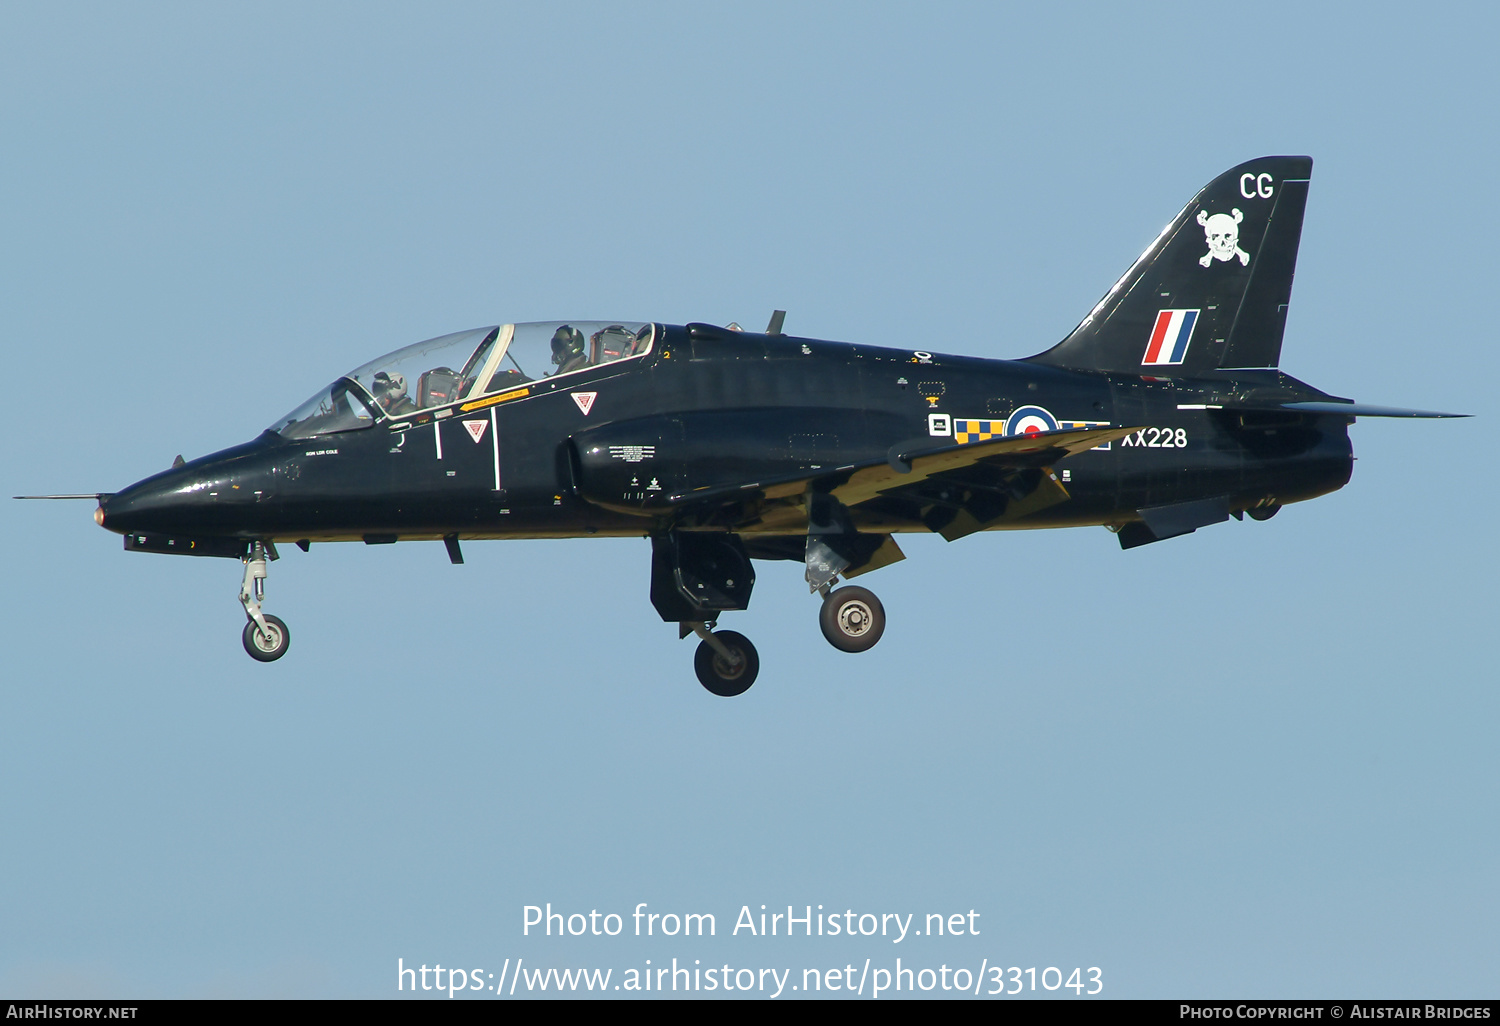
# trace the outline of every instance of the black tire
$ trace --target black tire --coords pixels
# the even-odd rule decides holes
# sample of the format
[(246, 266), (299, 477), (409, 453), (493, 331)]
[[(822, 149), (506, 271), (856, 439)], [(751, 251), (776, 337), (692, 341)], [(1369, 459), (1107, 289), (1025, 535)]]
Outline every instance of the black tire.
[(873, 647), (883, 635), (886, 619), (882, 604), (874, 594), (864, 588), (849, 586), (831, 592), (824, 600), (819, 617), (820, 626), (825, 637), (836, 649), (851, 653), (863, 652)]
[(1267, 521), (1277, 514), (1281, 508), (1280, 503), (1267, 506), (1252, 508), (1246, 510), (1247, 515), (1253, 520), (1260, 522)]
[(700, 642), (694, 658), (694, 666), (699, 680), (708, 691), (720, 697), (733, 697), (744, 693), (755, 682), (759, 668), (758, 654), (752, 643), (741, 634), (731, 631), (716, 631), (713, 636), (741, 658), (741, 662), (732, 668), (719, 653), (706, 641)]
[(289, 645), (289, 631), (285, 623), (274, 615), (264, 615), (264, 619), (272, 632), (271, 638), (263, 635), (255, 621), (248, 621), (242, 634), (243, 647), (251, 657), (262, 662), (270, 662), (280, 658), (286, 652)]

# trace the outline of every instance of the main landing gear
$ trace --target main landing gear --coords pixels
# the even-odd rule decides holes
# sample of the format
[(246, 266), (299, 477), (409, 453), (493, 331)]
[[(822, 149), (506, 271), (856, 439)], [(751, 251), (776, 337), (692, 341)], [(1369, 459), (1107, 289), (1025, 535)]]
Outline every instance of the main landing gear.
[(759, 673), (759, 656), (751, 641), (735, 631), (713, 631), (721, 611), (746, 609), (756, 576), (742, 542), (734, 534), (673, 532), (652, 537), (651, 601), (664, 621), (678, 623), (682, 639), (693, 633), (701, 639), (693, 661), (698, 679), (710, 693), (723, 697), (738, 696), (750, 688)]
[[(714, 630), (721, 612), (747, 609), (755, 575), (743, 540), (729, 532), (670, 532), (652, 537), (651, 601), (664, 621), (678, 623), (682, 639), (693, 633), (700, 638), (693, 664), (700, 683), (715, 696), (732, 697), (745, 693), (755, 681), (759, 670), (758, 652), (749, 640), (735, 631)], [(854, 653), (869, 650), (881, 639), (887, 619), (880, 599), (864, 588), (851, 586), (834, 589), (840, 575), (852, 566), (862, 572), (885, 546), (895, 547), (887, 537), (860, 536), (850, 528), (837, 542), (838, 550), (822, 536), (811, 537), (806, 547), (807, 579), (811, 589), (824, 597), (819, 618), (824, 637), (838, 650)], [(771, 548), (762, 558), (790, 558), (784, 549)], [(898, 549), (875, 566), (902, 558)], [(837, 508), (830, 512), (819, 505), (827, 519), (837, 520)]]
[[(696, 621), (682, 623), (683, 636), (694, 632), (701, 640), (694, 657), (694, 667), (700, 683), (715, 696), (732, 697), (742, 694), (754, 683), (759, 671), (758, 652), (748, 638), (734, 631), (713, 630), (715, 623)], [(824, 637), (838, 650), (853, 653), (867, 651), (879, 641), (885, 628), (886, 618), (882, 603), (872, 592), (860, 587), (848, 586), (834, 590), (826, 584), (819, 619)]]
[(810, 589), (824, 597), (819, 617), (820, 629), (830, 644), (841, 651), (853, 653), (867, 651), (879, 641), (885, 628), (886, 617), (882, 604), (874, 594), (862, 587), (848, 586), (833, 590), (841, 575), (873, 569), (904, 558), (889, 535), (866, 535), (858, 532), (847, 508), (831, 495), (809, 490), (806, 499), (809, 527), (804, 556), (806, 580)]
[(262, 662), (274, 661), (284, 655), (289, 645), (289, 629), (279, 617), (263, 613), (261, 609), (267, 572), (267, 560), (276, 558), (274, 547), (260, 541), (251, 542), (250, 553), (244, 557), (245, 571), (239, 597), (248, 621), (242, 633), (243, 646), (251, 657)]
[(704, 622), (688, 622), (683, 625), (702, 638), (694, 657), (694, 667), (701, 684), (713, 694), (722, 697), (738, 696), (750, 688), (758, 675), (759, 663), (757, 650), (747, 637), (733, 631), (710, 631), (710, 625)]
[(879, 641), (885, 628), (886, 618), (882, 603), (872, 592), (858, 586), (848, 586), (834, 590), (825, 584), (823, 601), (819, 616), (820, 629), (830, 644), (841, 651), (853, 653), (867, 651)]

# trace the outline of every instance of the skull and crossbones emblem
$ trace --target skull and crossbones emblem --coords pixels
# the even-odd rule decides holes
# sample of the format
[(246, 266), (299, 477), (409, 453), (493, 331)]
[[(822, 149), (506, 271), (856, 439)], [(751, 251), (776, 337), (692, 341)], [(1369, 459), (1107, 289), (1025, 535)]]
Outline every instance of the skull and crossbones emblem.
[(1239, 225), (1244, 216), (1241, 210), (1233, 208), (1231, 214), (1210, 214), (1202, 209), (1197, 216), (1197, 221), (1204, 229), (1209, 252), (1199, 259), (1200, 266), (1210, 267), (1213, 260), (1224, 262), (1237, 258), (1242, 266), (1248, 266), (1249, 254), (1238, 246)]

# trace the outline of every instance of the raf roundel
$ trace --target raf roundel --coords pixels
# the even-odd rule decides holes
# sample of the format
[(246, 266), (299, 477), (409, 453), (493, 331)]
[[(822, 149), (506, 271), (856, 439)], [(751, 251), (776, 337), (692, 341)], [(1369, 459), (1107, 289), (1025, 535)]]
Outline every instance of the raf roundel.
[(1005, 435), (1009, 436), (1022, 434), (1029, 435), (1058, 430), (1059, 425), (1055, 417), (1047, 410), (1039, 406), (1030, 405), (1019, 408), (1012, 413), (1006, 423)]

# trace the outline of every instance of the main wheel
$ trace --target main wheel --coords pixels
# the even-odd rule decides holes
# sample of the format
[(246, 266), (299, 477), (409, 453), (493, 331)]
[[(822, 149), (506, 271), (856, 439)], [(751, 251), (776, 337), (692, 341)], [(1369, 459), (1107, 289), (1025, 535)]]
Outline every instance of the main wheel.
[(253, 620), (247, 622), (242, 635), (243, 644), (248, 654), (257, 661), (268, 662), (273, 661), (285, 654), (289, 644), (289, 632), (285, 623), (274, 615), (263, 615), (270, 632), (263, 632)]
[(739, 662), (732, 666), (706, 641), (700, 642), (694, 658), (695, 671), (702, 685), (713, 694), (723, 697), (737, 696), (749, 689), (758, 675), (758, 654), (752, 643), (741, 634), (731, 631), (716, 631), (713, 636), (739, 657)]
[(864, 588), (849, 586), (831, 592), (824, 600), (820, 613), (820, 626), (825, 637), (834, 647), (842, 651), (854, 653), (868, 650), (879, 641), (884, 631), (886, 619), (882, 604), (874, 594)]
[(1246, 510), (1247, 515), (1253, 520), (1262, 522), (1270, 519), (1278, 513), (1281, 508), (1281, 504), (1273, 504), (1268, 506), (1251, 508)]

